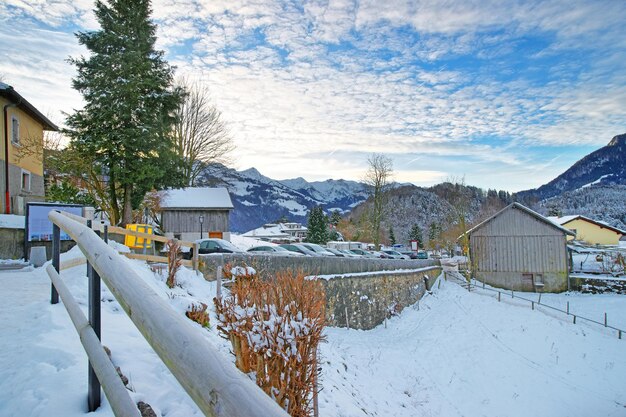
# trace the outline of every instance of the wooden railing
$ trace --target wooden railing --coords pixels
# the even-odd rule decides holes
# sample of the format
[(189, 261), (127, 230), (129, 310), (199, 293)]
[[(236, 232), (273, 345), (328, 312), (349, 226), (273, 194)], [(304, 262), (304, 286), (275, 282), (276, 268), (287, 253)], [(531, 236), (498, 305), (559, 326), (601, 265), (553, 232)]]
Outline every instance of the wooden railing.
[[(205, 337), (183, 316), (179, 314), (124, 262), (122, 257), (79, 219), (72, 218), (64, 213), (53, 211), (48, 216), (53, 224), (53, 267), (48, 271), (53, 281), (51, 303), (58, 302), (57, 285), (65, 304), (65, 291), (59, 283), (59, 238), (61, 229), (75, 241), (87, 259), (88, 269), (94, 269), (90, 277), (89, 314), (89, 325), (99, 339), (100, 277), (143, 336), (205, 415), (219, 417), (288, 417), (287, 413), (267, 395), (248, 377), (242, 373), (207, 341)], [(118, 378), (117, 374), (97, 370), (102, 355), (92, 353), (92, 339), (89, 349), (83, 341), (96, 377), (103, 378), (102, 385), (110, 403), (117, 401), (116, 397), (121, 394), (119, 388), (115, 393), (106, 387), (116, 385), (111, 379)], [(89, 398), (96, 393), (90, 377)], [(134, 415), (114, 409), (116, 416)], [(76, 329), (84, 329), (87, 324), (82, 319)], [(97, 393), (98, 398), (100, 389), (98, 384)], [(92, 402), (88, 400), (92, 412)]]

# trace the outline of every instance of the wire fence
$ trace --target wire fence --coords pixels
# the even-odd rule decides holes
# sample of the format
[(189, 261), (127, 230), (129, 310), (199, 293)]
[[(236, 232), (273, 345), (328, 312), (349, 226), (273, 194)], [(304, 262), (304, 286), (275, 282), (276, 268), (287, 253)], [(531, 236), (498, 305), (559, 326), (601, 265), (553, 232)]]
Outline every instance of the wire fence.
[(483, 282), (473, 278), (469, 281), (461, 274), (456, 271), (444, 271), (444, 279), (448, 280), (448, 277), (452, 278), (454, 282), (465, 288), (470, 292), (472, 288), (497, 293), (497, 298), (500, 303), (503, 296), (513, 299), (522, 300), (530, 303), (531, 307), (534, 311), (536, 306), (553, 310), (571, 317), (574, 325), (581, 320), (598, 325), (616, 332), (618, 339), (622, 339), (622, 335), (626, 330), (618, 328), (614, 326), (608, 325), (608, 317), (606, 311), (604, 314), (604, 321), (602, 322), (582, 316), (579, 314), (575, 314), (570, 311), (570, 304), (568, 300), (565, 310), (541, 302), (542, 293), (531, 293), (538, 294), (538, 299), (533, 300), (517, 294), (512, 290), (504, 290), (492, 288), (488, 286)]

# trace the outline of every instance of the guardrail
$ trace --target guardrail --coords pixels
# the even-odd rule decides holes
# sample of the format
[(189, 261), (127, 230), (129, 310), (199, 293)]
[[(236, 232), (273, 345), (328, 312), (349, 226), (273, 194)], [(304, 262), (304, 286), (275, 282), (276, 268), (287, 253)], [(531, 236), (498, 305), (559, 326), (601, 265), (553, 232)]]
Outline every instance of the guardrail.
[[(129, 267), (120, 255), (87, 226), (60, 212), (50, 212), (48, 217), (53, 222), (53, 267), (48, 271), (53, 281), (51, 303), (58, 302), (57, 288), (61, 291), (64, 303), (67, 298), (58, 278), (59, 262), (59, 238), (61, 229), (75, 241), (87, 259), (88, 268), (93, 268), (93, 281), (97, 281), (98, 285), (90, 283), (90, 325), (99, 340), (99, 311), (100, 297), (99, 282), (101, 278), (140, 332), (205, 415), (219, 417), (266, 417), (271, 416), (288, 417), (287, 413), (251, 380), (223, 357), (184, 317), (178, 314)], [(96, 369), (95, 374), (102, 379), (102, 385), (110, 402), (117, 395), (105, 387), (114, 385), (112, 379), (120, 377)], [(91, 366), (96, 368), (101, 361), (84, 343)], [(81, 341), (86, 324), (80, 320)], [(126, 416), (125, 412), (113, 410), (117, 416)], [(68, 301), (66, 308), (75, 310)], [(90, 335), (90, 347), (95, 341)], [(92, 318), (92, 302), (94, 309)], [(89, 399), (91, 412), (92, 403)]]
[[(444, 277), (447, 281), (447, 276), (449, 275), (455, 278), (462, 287), (466, 287), (469, 291), (474, 288), (497, 293), (497, 298), (500, 303), (503, 294), (508, 297), (529, 302), (533, 310), (535, 309), (535, 305), (550, 309), (573, 317), (573, 324), (577, 324), (577, 320), (583, 320), (616, 331), (618, 339), (622, 339), (622, 334), (626, 332), (626, 330), (608, 325), (608, 319), (606, 311), (604, 314), (604, 322), (602, 322), (576, 314), (570, 313), (569, 300), (566, 305), (566, 310), (561, 309), (541, 302), (541, 297), (542, 293), (538, 293), (538, 300), (532, 300), (519, 295), (512, 290), (499, 290), (494, 288), (486, 287), (485, 283), (474, 278), (469, 281), (468, 282), (464, 276), (459, 277), (454, 272), (448, 271), (444, 271)], [(475, 283), (480, 282), (482, 285), (480, 286)]]

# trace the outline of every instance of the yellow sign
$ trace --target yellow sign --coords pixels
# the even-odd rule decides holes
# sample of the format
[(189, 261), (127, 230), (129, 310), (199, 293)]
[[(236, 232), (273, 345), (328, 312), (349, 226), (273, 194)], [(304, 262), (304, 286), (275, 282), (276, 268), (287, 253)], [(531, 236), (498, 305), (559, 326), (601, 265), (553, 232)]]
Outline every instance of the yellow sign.
[[(141, 237), (134, 236), (130, 235), (126, 235), (124, 244), (128, 247), (134, 249), (144, 249), (142, 248), (151, 249), (152, 247), (152, 240)], [(147, 234), (153, 234), (153, 226), (145, 224), (127, 224), (125, 229), (129, 230)]]

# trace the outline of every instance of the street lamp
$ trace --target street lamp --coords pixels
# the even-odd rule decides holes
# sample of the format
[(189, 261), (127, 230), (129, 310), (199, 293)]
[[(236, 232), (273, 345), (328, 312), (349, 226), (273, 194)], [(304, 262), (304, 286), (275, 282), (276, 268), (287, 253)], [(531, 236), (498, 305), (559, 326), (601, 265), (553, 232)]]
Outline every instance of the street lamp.
[(200, 230), (200, 239), (204, 238), (203, 237), (203, 226), (204, 216), (202, 215), (199, 216)]

